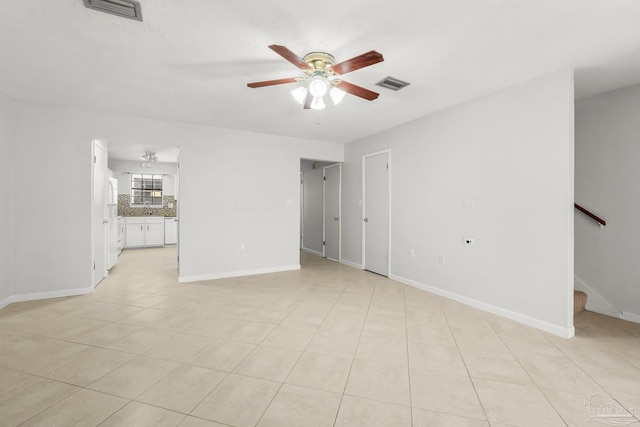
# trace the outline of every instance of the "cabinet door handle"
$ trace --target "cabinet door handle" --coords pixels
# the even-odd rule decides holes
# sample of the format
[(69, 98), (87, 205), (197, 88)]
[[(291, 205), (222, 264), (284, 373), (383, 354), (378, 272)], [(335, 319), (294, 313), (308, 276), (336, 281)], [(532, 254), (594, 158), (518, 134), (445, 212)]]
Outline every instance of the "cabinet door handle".
[(149, 225), (147, 225), (147, 231), (149, 231)]
[(143, 226), (141, 224), (140, 228), (141, 226), (141, 231), (143, 231)]

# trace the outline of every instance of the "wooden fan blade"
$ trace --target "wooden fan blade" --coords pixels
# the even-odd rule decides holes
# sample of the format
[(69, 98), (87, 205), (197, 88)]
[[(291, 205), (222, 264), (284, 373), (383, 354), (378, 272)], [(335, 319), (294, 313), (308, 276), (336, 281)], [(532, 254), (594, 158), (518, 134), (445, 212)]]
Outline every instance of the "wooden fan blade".
[(300, 57), (288, 49), (287, 47), (279, 45), (270, 45), (268, 47), (288, 61), (302, 70), (307, 70), (311, 67)]
[(341, 81), (337, 87), (342, 90), (353, 95), (357, 96), (370, 101), (374, 100), (378, 98), (379, 94), (362, 87), (353, 84), (345, 81)]
[(282, 79), (281, 79), (265, 81), (250, 83), (246, 85), (251, 88), (256, 88), (275, 85), (293, 83), (297, 82), (299, 80), (296, 78), (284, 78)]
[(314, 97), (313, 96), (310, 92), (307, 92), (307, 95), (304, 102), (304, 109), (309, 109), (311, 108), (311, 104), (312, 102)]
[(338, 74), (342, 75), (380, 62), (384, 61), (383, 55), (373, 50), (368, 52), (337, 64), (332, 67), (333, 71)]

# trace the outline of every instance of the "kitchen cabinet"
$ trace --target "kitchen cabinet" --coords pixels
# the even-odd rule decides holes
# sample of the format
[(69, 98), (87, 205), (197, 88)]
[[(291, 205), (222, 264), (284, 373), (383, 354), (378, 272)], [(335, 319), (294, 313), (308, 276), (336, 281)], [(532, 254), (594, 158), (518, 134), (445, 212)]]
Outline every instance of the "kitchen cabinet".
[(177, 218), (173, 217), (165, 217), (164, 228), (165, 226), (164, 235), (164, 245), (171, 244), (177, 244)]
[(164, 217), (127, 217), (126, 220), (125, 247), (128, 248), (160, 246), (164, 246)]

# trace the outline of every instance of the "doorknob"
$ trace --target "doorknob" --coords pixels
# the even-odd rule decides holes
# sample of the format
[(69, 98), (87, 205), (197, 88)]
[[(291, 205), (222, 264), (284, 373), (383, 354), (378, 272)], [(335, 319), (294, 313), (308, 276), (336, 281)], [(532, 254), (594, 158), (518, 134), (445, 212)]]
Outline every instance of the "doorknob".
[(365, 223), (368, 222), (368, 218), (365, 217), (364, 220)]
[(339, 220), (339, 217), (334, 217), (334, 220), (337, 221)]
[(104, 219), (103, 219), (102, 223), (104, 224), (108, 224), (108, 220)]

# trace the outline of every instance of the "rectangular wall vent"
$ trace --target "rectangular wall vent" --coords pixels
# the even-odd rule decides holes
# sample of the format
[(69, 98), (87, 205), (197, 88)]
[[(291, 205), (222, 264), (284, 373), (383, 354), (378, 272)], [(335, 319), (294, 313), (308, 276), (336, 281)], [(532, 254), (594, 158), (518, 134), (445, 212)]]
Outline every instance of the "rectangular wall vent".
[(376, 85), (387, 88), (392, 90), (397, 91), (409, 85), (410, 85), (410, 83), (388, 76), (376, 84)]
[(134, 0), (83, 0), (85, 5), (87, 8), (103, 12), (130, 19), (142, 21), (141, 7), (139, 2)]

